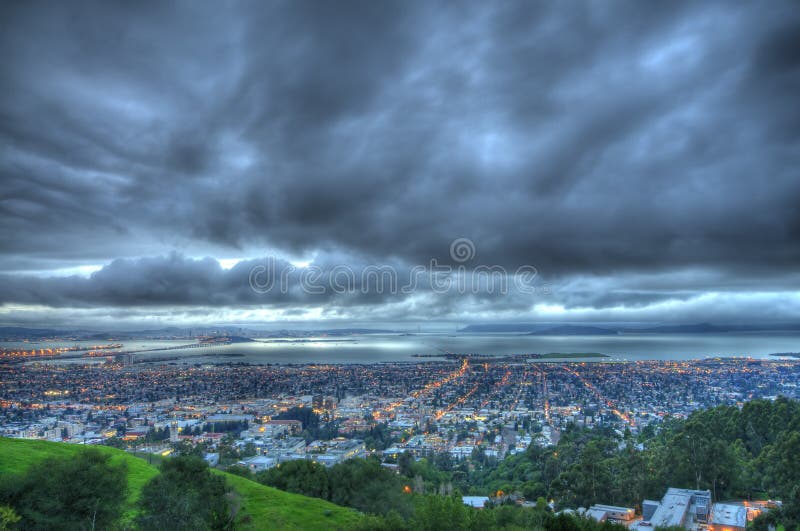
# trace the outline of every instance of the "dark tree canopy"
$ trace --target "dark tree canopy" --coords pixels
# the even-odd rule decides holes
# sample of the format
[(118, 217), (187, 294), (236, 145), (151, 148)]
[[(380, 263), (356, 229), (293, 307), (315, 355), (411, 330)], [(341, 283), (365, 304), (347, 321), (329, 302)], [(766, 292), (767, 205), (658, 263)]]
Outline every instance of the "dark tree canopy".
[(233, 518), (228, 495), (230, 491), (223, 477), (212, 474), (204, 460), (194, 457), (180, 456), (163, 462), (161, 466), (161, 473), (146, 484), (142, 491), (140, 502), (142, 513), (137, 521), (142, 530), (216, 530), (233, 529)]
[(24, 529), (45, 530), (55, 529), (66, 530), (103, 529), (111, 527), (120, 517), (127, 489), (127, 470), (124, 463), (114, 464), (109, 455), (94, 449), (85, 449), (69, 459), (57, 458), (48, 458), (30, 468), (20, 477), (6, 477), (0, 486), (0, 503), (10, 504), (21, 518), (19, 525)]

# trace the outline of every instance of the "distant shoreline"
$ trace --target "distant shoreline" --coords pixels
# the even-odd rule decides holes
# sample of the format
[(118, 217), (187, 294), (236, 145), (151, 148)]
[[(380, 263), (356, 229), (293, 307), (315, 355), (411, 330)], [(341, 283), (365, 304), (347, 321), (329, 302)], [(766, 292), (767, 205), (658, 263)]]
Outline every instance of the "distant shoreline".
[(610, 356), (603, 354), (594, 352), (586, 353), (561, 353), (551, 352), (553, 353), (539, 354), (534, 353), (503, 355), (478, 354), (439, 353), (433, 354), (412, 354), (412, 357), (417, 358), (449, 359), (452, 360), (460, 359), (477, 360), (487, 362), (496, 362), (501, 361), (505, 362), (512, 361), (523, 361), (531, 359), (536, 360), (560, 359), (603, 358), (609, 358)]
[(599, 353), (591, 352), (589, 353), (551, 353), (540, 355), (533, 356), (537, 359), (559, 359), (582, 358), (609, 358), (610, 356), (605, 354)]

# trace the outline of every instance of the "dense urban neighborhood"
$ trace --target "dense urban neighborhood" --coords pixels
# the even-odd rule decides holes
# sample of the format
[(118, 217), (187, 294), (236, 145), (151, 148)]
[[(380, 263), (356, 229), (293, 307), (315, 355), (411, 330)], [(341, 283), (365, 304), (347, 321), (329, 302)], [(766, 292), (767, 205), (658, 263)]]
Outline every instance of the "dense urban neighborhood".
[[(383, 470), (400, 475), (417, 466), (429, 466), (440, 473), (453, 471), (463, 479), (436, 484), (442, 492), (461, 491), (464, 505), (477, 508), (510, 501), (532, 507), (543, 497), (553, 510), (583, 515), (596, 520), (622, 523), (637, 531), (673, 526), (720, 531), (738, 531), (760, 514), (781, 506), (781, 501), (768, 499), (724, 499), (709, 490), (663, 485), (662, 501), (640, 500), (627, 506), (610, 505), (618, 501), (597, 493), (591, 498), (559, 497), (557, 481), (549, 489), (512, 483), (510, 493), (495, 488), (498, 482), (475, 480), (533, 453), (550, 452), (557, 457), (561, 444), (580, 433), (597, 433), (613, 446), (611, 452), (646, 452), (663, 428), (688, 419), (693, 413), (720, 406), (739, 408), (754, 400), (799, 399), (800, 361), (726, 358), (685, 361), (597, 362), (512, 362), (465, 356), (458, 360), (360, 365), (128, 364), (111, 357), (104, 363), (58, 365), (38, 362), (0, 365), (0, 434), (6, 437), (113, 446), (153, 460), (188, 453), (201, 456), (210, 466), (249, 475), (278, 478), (289, 462), (308, 462), (328, 469), (359, 458), (379, 461)], [(409, 478), (408, 490), (431, 489), (429, 472)]]
[[(460, 362), (392, 363), (366, 365), (159, 365), (129, 366), (118, 363), (84, 365), (21, 364), (0, 366), (0, 383), (2, 389), (0, 434), (11, 437), (25, 437), (95, 444), (114, 437), (136, 446), (159, 437), (165, 441), (216, 442), (224, 433), (236, 435), (237, 446), (253, 445), (260, 455), (275, 457), (275, 465), (285, 456), (306, 454), (306, 446), (288, 449), (284, 440), (303, 432), (328, 434), (331, 439), (308, 444), (308, 454), (322, 454), (338, 437), (356, 438), (379, 427), (389, 435), (362, 451), (381, 452), (391, 457), (406, 450), (418, 457), (445, 451), (458, 460), (479, 449), (498, 460), (533, 445), (554, 445), (565, 426), (608, 427), (634, 434), (672, 418), (684, 419), (694, 410), (723, 405), (738, 405), (757, 398), (800, 397), (800, 362), (792, 360), (716, 359), (684, 361), (648, 361), (624, 363), (499, 363), (484, 359), (475, 361), (465, 357)], [(281, 418), (289, 412), (304, 409), (314, 417), (313, 427), (308, 425), (309, 414), (299, 418)]]

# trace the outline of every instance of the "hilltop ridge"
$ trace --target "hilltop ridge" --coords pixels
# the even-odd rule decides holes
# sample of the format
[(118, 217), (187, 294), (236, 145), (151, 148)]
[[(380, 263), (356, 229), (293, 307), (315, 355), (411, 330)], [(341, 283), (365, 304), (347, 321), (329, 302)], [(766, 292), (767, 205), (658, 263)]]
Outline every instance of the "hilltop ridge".
[[(363, 517), (355, 510), (339, 506), (321, 499), (286, 492), (254, 482), (248, 479), (214, 469), (214, 473), (224, 476), (228, 483), (241, 498), (241, 508), (237, 517), (236, 528), (248, 530), (297, 529), (321, 528), (330, 529), (346, 529), (351, 527)], [(0, 437), (0, 471), (3, 475), (22, 474), (31, 466), (49, 457), (68, 459), (87, 447), (78, 445), (37, 440), (13, 439)], [(122, 522), (131, 522), (137, 513), (136, 504), (142, 489), (148, 481), (159, 474), (158, 468), (124, 451), (110, 447), (92, 445), (91, 448), (111, 455), (114, 463), (124, 462), (127, 466), (128, 486), (129, 492), (125, 503)]]

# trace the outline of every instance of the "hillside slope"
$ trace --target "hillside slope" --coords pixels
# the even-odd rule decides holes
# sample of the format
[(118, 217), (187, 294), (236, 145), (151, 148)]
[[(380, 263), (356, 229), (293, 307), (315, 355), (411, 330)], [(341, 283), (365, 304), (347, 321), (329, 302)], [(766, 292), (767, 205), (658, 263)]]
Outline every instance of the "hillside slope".
[[(351, 509), (341, 507), (322, 500), (289, 493), (265, 486), (247, 479), (215, 470), (219, 474), (226, 478), (233, 489), (239, 494), (241, 504), (236, 528), (243, 529), (344, 529), (350, 527), (361, 518), (360, 514)], [(31, 465), (48, 457), (69, 458), (82, 449), (80, 445), (31, 440), (0, 438), (0, 475), (23, 473)], [(129, 494), (123, 519), (131, 522), (136, 513), (135, 504), (145, 483), (158, 474), (158, 469), (139, 458), (117, 449), (101, 446), (91, 446), (102, 452), (110, 454), (114, 463), (123, 462), (127, 463)]]

